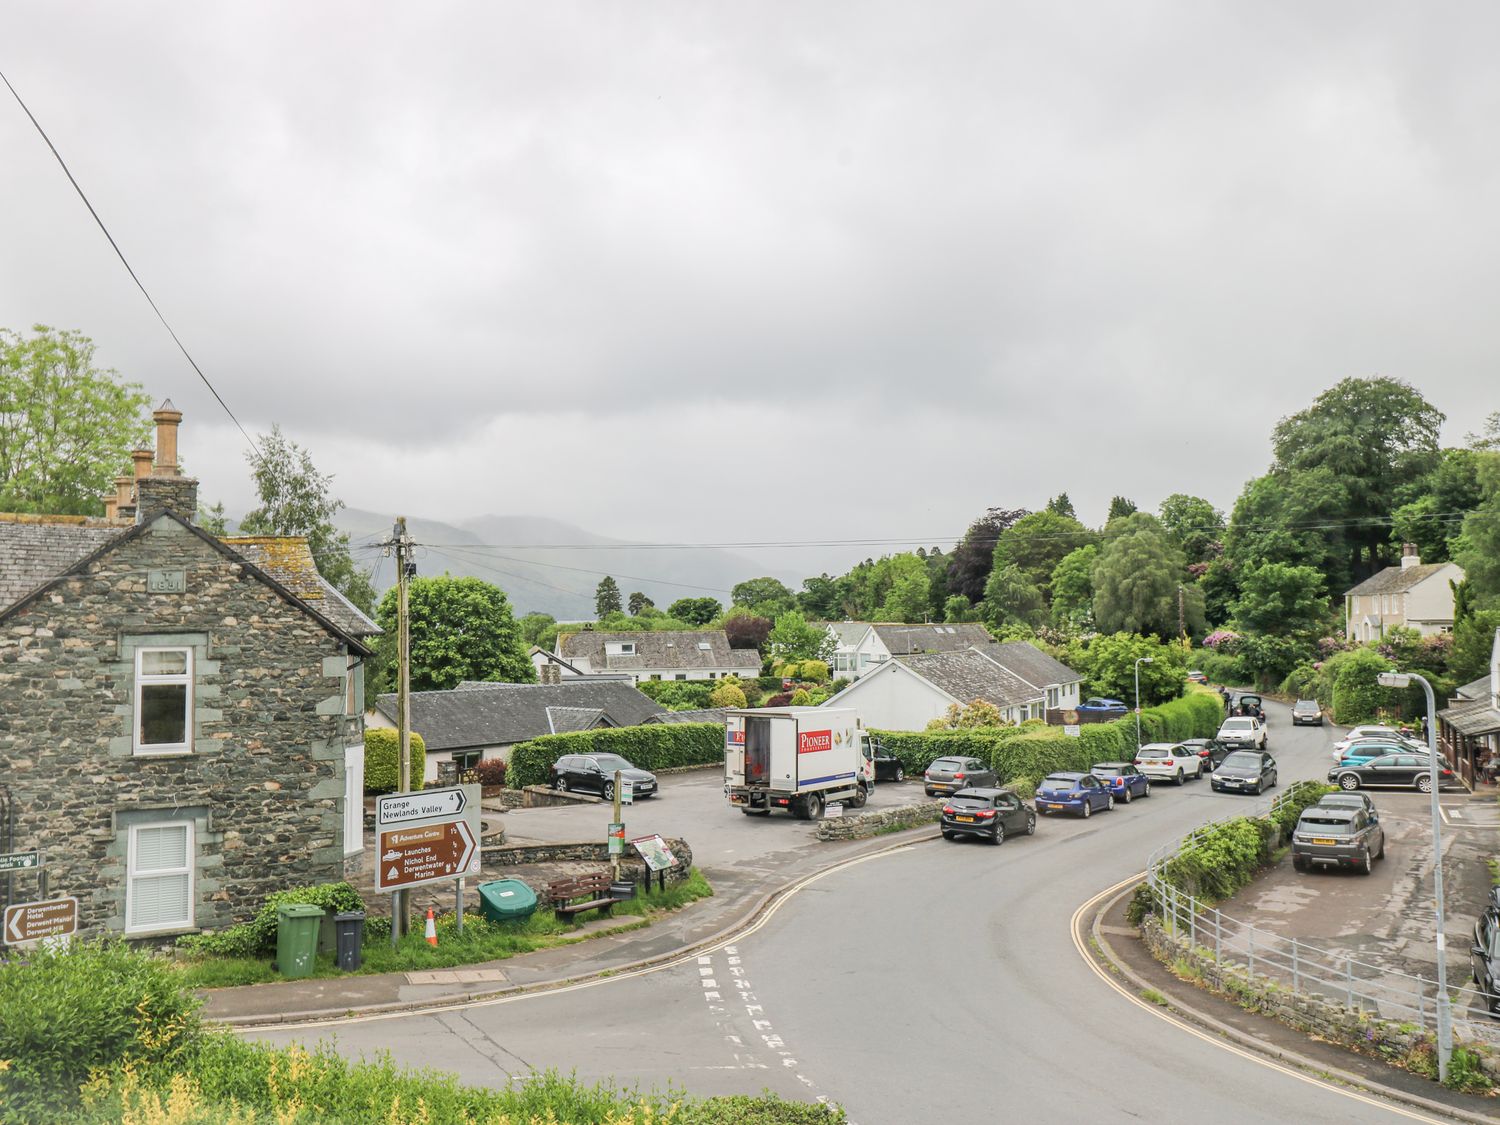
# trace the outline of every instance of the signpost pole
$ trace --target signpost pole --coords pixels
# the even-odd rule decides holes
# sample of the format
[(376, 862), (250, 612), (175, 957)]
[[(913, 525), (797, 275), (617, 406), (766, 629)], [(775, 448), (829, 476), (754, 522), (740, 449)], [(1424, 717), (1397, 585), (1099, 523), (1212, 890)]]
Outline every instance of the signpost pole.
[[(614, 773), (614, 780), (612, 810), (612, 823), (617, 824), (621, 823), (622, 812), (621, 801), (621, 790), (622, 776), (621, 771), (617, 770)], [(620, 852), (612, 850), (613, 881), (619, 882), (620, 877)]]
[[(393, 531), (396, 546), (398, 602), (398, 661), (397, 706), (399, 741), (399, 786), (402, 794), (411, 790), (411, 754), (409, 700), (410, 684), (410, 668), (407, 569), (408, 536), (404, 517), (397, 517)], [(392, 932), (393, 942), (408, 929), (407, 892), (399, 889), (392, 898)]]
[(455, 882), (455, 906), (456, 932), (462, 935), (464, 922), (464, 879), (460, 876)]

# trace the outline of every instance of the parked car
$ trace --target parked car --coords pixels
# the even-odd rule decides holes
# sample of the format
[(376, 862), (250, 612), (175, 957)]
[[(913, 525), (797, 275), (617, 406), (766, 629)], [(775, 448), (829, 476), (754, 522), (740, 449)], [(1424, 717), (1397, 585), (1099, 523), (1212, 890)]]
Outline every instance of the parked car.
[(648, 771), (638, 769), (621, 756), (612, 754), (592, 754), (588, 755), (565, 755), (552, 765), (550, 773), (550, 784), (553, 789), (596, 794), (606, 800), (614, 800), (614, 773), (620, 772), (622, 781), (630, 784), (633, 796), (650, 797), (657, 795), (658, 783), (656, 776)]
[(1292, 850), (1293, 865), (1300, 872), (1314, 866), (1350, 866), (1369, 874), (1373, 863), (1384, 856), (1385, 837), (1383, 828), (1362, 810), (1314, 806), (1304, 810), (1293, 833)]
[(1389, 754), (1398, 753), (1424, 753), (1426, 750), (1417, 750), (1403, 742), (1383, 740), (1367, 740), (1348, 745), (1340, 754), (1338, 759), (1341, 764), (1356, 764)]
[[(1410, 787), (1425, 793), (1431, 791), (1430, 758), (1425, 754), (1393, 753), (1369, 760), (1357, 765), (1337, 765), (1328, 773), (1328, 782), (1346, 790), (1356, 790), (1363, 787)], [(1453, 771), (1444, 765), (1438, 764), (1439, 786), (1450, 783), (1454, 780)]]
[(1117, 801), (1129, 804), (1135, 796), (1150, 797), (1150, 780), (1131, 763), (1124, 762), (1096, 763), (1089, 771), (1107, 786)]
[(1209, 681), (1208, 676), (1200, 670), (1189, 670), (1186, 677), (1189, 682), (1206, 685)]
[(1475, 926), (1471, 954), (1472, 974), (1477, 988), (1485, 1000), (1490, 1017), (1500, 1019), (1500, 957), (1500, 887), (1492, 889), (1490, 900)]
[(1046, 776), (1037, 787), (1036, 810), (1044, 815), (1056, 812), (1074, 812), (1086, 818), (1096, 810), (1109, 810), (1114, 808), (1114, 797), (1108, 786), (1089, 773), (1059, 772)]
[(964, 834), (987, 839), (996, 844), (1002, 843), (1007, 834), (1035, 834), (1037, 811), (1009, 790), (985, 787), (964, 789), (951, 796), (942, 811), (940, 826), (944, 837), (952, 840)]
[(1107, 698), (1093, 697), (1086, 700), (1076, 708), (1078, 711), (1117, 714), (1124, 714), (1128, 709), (1123, 701)]
[(1298, 699), (1293, 705), (1291, 718), (1293, 725), (1314, 725), (1323, 726), (1324, 718), (1320, 704), (1315, 700)]
[(924, 785), (926, 795), (953, 794), (967, 788), (980, 787), (994, 787), (998, 785), (998, 777), (994, 770), (978, 759), (966, 757), (946, 757), (934, 760), (925, 772)]
[(1396, 742), (1408, 747), (1414, 751), (1422, 752), (1428, 749), (1425, 743), (1408, 737), (1392, 727), (1381, 725), (1363, 725), (1352, 728), (1346, 736), (1335, 746), (1334, 757), (1340, 757), (1344, 748), (1353, 743), (1366, 740), (1383, 740)]
[(1224, 758), (1212, 776), (1211, 784), (1214, 791), (1233, 792), (1249, 792), (1255, 795), (1275, 786), (1278, 780), (1278, 774), (1275, 758), (1263, 751), (1235, 751)]
[(1204, 771), (1201, 757), (1195, 749), (1179, 743), (1153, 743), (1140, 747), (1132, 764), (1150, 779), (1171, 781), (1179, 786), (1187, 779), (1199, 779)]
[(1265, 716), (1261, 695), (1245, 693), (1238, 696), (1236, 700), (1236, 712), (1242, 716), (1252, 716), (1264, 722)]
[(1320, 798), (1315, 807), (1355, 808), (1364, 810), (1372, 821), (1378, 822), (1379, 818), (1377, 809), (1373, 801), (1367, 794), (1357, 791), (1349, 792), (1342, 791), (1334, 793), (1327, 794)]
[(1217, 740), (1225, 745), (1239, 749), (1266, 749), (1268, 739), (1265, 728), (1258, 718), (1251, 716), (1235, 716), (1224, 719), (1216, 736)]
[(1204, 772), (1209, 772), (1216, 769), (1218, 765), (1234, 748), (1216, 739), (1190, 739), (1182, 741), (1182, 745), (1197, 751), (1202, 761)]
[(876, 781), (887, 780), (900, 782), (905, 780), (904, 761), (892, 751), (888, 750), (878, 741), (872, 741), (872, 750)]

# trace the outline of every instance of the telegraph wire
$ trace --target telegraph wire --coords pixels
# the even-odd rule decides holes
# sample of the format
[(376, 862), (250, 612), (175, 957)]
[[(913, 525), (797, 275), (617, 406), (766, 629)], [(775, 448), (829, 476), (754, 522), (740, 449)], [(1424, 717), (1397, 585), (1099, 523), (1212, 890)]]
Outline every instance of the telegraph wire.
[(134, 270), (48, 135), (6, 75), (0, 71), (0, 77), (48, 147), (131, 278), (192, 368), (256, 453), (263, 453), (256, 441), (247, 431), (219, 392), (188, 351)]

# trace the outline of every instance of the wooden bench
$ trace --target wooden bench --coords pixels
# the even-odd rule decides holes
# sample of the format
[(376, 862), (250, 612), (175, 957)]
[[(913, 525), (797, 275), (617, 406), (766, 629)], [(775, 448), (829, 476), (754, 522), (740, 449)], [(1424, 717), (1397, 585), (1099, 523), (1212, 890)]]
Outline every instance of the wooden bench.
[(546, 886), (545, 895), (558, 917), (565, 918), (596, 909), (606, 914), (610, 913), (614, 904), (621, 900), (614, 891), (612, 875), (608, 870), (596, 873), (556, 880)]

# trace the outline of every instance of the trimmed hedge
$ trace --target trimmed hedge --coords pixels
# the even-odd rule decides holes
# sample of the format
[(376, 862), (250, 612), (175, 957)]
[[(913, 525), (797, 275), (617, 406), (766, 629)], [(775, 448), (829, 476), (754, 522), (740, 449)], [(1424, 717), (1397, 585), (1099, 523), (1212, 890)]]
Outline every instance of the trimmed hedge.
[[(382, 794), (395, 792), (398, 787), (399, 759), (399, 731), (389, 728), (373, 728), (365, 730), (365, 761), (364, 792), (368, 794)], [(411, 780), (415, 786), (420, 787), (424, 776), (425, 754), (425, 742), (419, 734), (411, 732)]]
[[(977, 757), (989, 763), (1004, 784), (1025, 783), (1033, 786), (1049, 773), (1059, 771), (1086, 771), (1098, 762), (1132, 759), (1136, 748), (1135, 718), (1133, 714), (1113, 722), (1083, 725), (1078, 736), (1067, 736), (1058, 726), (1022, 726), (927, 732), (873, 732), (885, 749), (898, 755), (909, 774), (920, 774), (938, 757), (953, 756)], [(1141, 717), (1142, 741), (1174, 741), (1215, 735), (1223, 718), (1223, 707), (1218, 694), (1199, 688), (1169, 703), (1144, 710)]]
[(178, 947), (200, 954), (228, 957), (254, 957), (271, 955), (276, 946), (278, 922), (277, 906), (296, 903), (316, 905), (334, 913), (365, 910), (364, 903), (358, 891), (346, 881), (293, 888), (273, 893), (266, 897), (261, 908), (251, 920), (217, 932), (184, 935), (177, 940)]
[(569, 754), (613, 753), (625, 758), (638, 768), (649, 770), (720, 763), (724, 758), (725, 728), (717, 723), (662, 723), (629, 727), (611, 728), (546, 736), (516, 745), (510, 754), (507, 784), (513, 788), (547, 784), (551, 766), (559, 757)]

